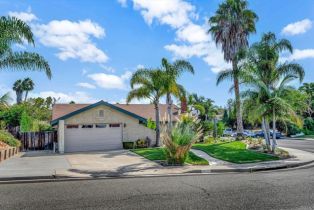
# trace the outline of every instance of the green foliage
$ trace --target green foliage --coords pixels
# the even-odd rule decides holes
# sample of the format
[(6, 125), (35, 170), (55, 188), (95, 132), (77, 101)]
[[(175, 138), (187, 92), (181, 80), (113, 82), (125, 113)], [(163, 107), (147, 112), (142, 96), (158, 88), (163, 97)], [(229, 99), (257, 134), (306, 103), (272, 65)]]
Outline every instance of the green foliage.
[(51, 70), (49, 65), (47, 61), (41, 56), (37, 53), (30, 52), (24, 51), (18, 51), (14, 52), (13, 47), (16, 44), (22, 44), (28, 43), (34, 45), (33, 34), (30, 27), (23, 21), (15, 17), (6, 17), (2, 16), (0, 19), (0, 29), (1, 33), (0, 40), (1, 47), (0, 54), (0, 69), (30, 70), (42, 71), (46, 74), (48, 78), (51, 78)]
[(149, 118), (147, 121), (147, 127), (154, 130), (156, 129), (156, 124), (153, 120)]
[(136, 142), (136, 148), (147, 148), (148, 146), (148, 141), (145, 139), (138, 139)]
[(220, 120), (217, 124), (217, 134), (218, 136), (222, 136), (225, 129), (225, 124), (221, 121)]
[[(147, 148), (143, 149), (133, 149), (132, 152), (133, 152), (148, 159), (148, 160), (157, 161), (155, 160), (162, 161), (166, 160), (166, 153), (164, 149), (165, 148)], [(200, 157), (196, 156), (193, 152), (189, 152), (186, 159), (185, 158), (185, 163), (195, 165), (208, 165), (208, 161)]]
[(36, 132), (47, 131), (51, 131), (53, 130), (52, 126), (48, 123), (44, 121), (40, 121), (36, 119), (37, 120), (33, 120), (32, 125), (31, 131)]
[(251, 151), (246, 149), (246, 144), (242, 142), (238, 141), (234, 141), (232, 142), (227, 143), (211, 144), (196, 144), (192, 147), (195, 149), (198, 149), (203, 151), (209, 155), (222, 160), (228, 161), (234, 163), (252, 163), (257, 162), (274, 160), (278, 160), (278, 158), (267, 154)]
[(294, 123), (288, 122), (287, 125), (287, 134), (288, 136), (295, 135), (302, 132), (302, 129), (300, 128), (296, 125)]
[(21, 144), (19, 140), (15, 139), (11, 134), (4, 130), (0, 130), (0, 141), (5, 143), (10, 146), (15, 147), (20, 147)]
[(32, 118), (25, 112), (23, 112), (21, 117), (20, 126), (20, 131), (23, 132), (28, 132), (32, 130), (32, 126), (33, 126), (32, 122)]
[(303, 130), (306, 135), (314, 135), (314, 119), (309, 117), (305, 119), (304, 120), (304, 127), (303, 125), (304, 130)]
[(4, 122), (6, 126), (10, 126), (15, 127), (20, 125), (20, 123), (21, 117), (23, 112), (25, 112), (25, 108), (23, 104), (19, 104), (21, 105), (14, 105), (7, 109), (0, 111), (0, 120)]
[(126, 149), (134, 149), (135, 147), (135, 142), (123, 142), (123, 148)]
[(183, 164), (185, 161), (192, 144), (199, 140), (200, 136), (202, 135), (202, 131), (200, 127), (196, 128), (197, 118), (191, 121), (189, 116), (184, 115), (175, 125), (170, 131), (167, 125), (162, 127), (162, 140), (165, 147), (164, 148), (168, 164)]

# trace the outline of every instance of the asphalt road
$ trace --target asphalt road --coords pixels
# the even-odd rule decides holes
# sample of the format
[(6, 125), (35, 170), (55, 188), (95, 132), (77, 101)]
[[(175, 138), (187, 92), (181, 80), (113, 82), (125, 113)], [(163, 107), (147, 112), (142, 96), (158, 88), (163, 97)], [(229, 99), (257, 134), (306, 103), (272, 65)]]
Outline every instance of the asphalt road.
[(277, 140), (278, 145), (284, 147), (292, 148), (306, 151), (314, 153), (314, 140), (293, 140), (279, 139), (281, 140)]
[[(31, 209), (29, 210), (43, 209), (47, 210), (54, 209), (66, 210), (71, 209), (161, 209), (242, 209), (314, 209), (314, 167), (309, 167), (305, 169), (298, 169), (252, 173), (204, 175), (165, 177), (135, 178), (112, 179), (81, 181), (48, 182), (42, 183), (0, 184), (0, 210)], [(279, 144), (284, 144), (281, 140)], [(304, 147), (308, 148), (310, 146), (306, 145)], [(297, 143), (299, 146), (304, 144)]]

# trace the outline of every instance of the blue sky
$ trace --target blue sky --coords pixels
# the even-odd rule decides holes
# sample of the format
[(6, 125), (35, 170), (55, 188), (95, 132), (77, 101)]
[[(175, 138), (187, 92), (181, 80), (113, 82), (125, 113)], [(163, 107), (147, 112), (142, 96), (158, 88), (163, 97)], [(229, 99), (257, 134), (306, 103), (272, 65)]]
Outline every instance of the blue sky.
[[(226, 82), (217, 87), (215, 83), (217, 72), (229, 66), (222, 59), (221, 51), (215, 45), (210, 36), (205, 33), (208, 28), (207, 20), (217, 9), (220, 0), (110, 0), (106, 1), (68, 0), (49, 1), (31, 0), (0, 0), (0, 14), (20, 17), (31, 25), (35, 35), (36, 47), (24, 46), (15, 46), (16, 50), (28, 50), (38, 52), (48, 60), (53, 72), (53, 78), (49, 81), (43, 73), (2, 71), (0, 78), (1, 93), (10, 90), (15, 80), (29, 76), (34, 80), (36, 87), (32, 93), (33, 97), (39, 96), (46, 97), (50, 95), (60, 99), (59, 103), (73, 100), (79, 103), (88, 103), (103, 100), (123, 103), (129, 90), (129, 77), (139, 67), (159, 67), (162, 56), (172, 60), (181, 58), (189, 60), (193, 65), (196, 72), (194, 76), (186, 74), (179, 80), (190, 93), (194, 92), (212, 99), (219, 105), (225, 105), (227, 99), (233, 97), (228, 91), (231, 82)], [(275, 32), (278, 38), (288, 38), (296, 49), (293, 55), (283, 55), (283, 59), (300, 63), (304, 67), (306, 74), (304, 82), (313, 82), (314, 78), (314, 1), (310, 0), (297, 1), (293, 0), (263, 0), (255, 1), (251, 0), (248, 5), (258, 14), (257, 33), (250, 37), (251, 43), (260, 39), (262, 33), (270, 31)]]

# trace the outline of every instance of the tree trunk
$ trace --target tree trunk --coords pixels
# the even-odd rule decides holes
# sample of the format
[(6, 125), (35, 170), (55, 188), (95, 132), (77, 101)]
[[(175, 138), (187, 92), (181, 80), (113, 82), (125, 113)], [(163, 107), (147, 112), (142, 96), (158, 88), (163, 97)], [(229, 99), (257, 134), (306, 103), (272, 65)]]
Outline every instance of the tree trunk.
[(28, 94), (28, 91), (26, 91), (25, 94), (24, 102), (26, 102)]
[(155, 113), (156, 129), (156, 145), (154, 146), (159, 147), (160, 145), (160, 125), (159, 110), (159, 101), (158, 101), (154, 103), (155, 107)]
[[(237, 126), (237, 137), (243, 138), (243, 124), (242, 115), (241, 104), (240, 95), (239, 86), (239, 82), (238, 78), (235, 77), (234, 80), (234, 87), (236, 103), (236, 108)], [(233, 71), (237, 71), (237, 65), (236, 61), (232, 61)]]
[(266, 121), (265, 117), (262, 117), (262, 127), (264, 134), (265, 141), (267, 148), (268, 151), (270, 151), (270, 140), (268, 135), (267, 134), (267, 130)]
[(166, 97), (167, 109), (167, 116), (168, 114), (167, 118), (169, 130), (171, 129), (172, 125), (172, 103), (171, 94), (169, 93), (168, 92)]
[(273, 125), (272, 123), (273, 131), (273, 133), (272, 138), (273, 136), (272, 148), (272, 152), (275, 153), (276, 145), (277, 147), (276, 136), (276, 121), (275, 110), (273, 107), (273, 117), (272, 115), (273, 119), (272, 121)]
[(16, 100), (17, 104), (20, 104), (22, 101), (22, 96), (23, 92), (21, 91), (16, 91), (16, 98), (17, 96)]

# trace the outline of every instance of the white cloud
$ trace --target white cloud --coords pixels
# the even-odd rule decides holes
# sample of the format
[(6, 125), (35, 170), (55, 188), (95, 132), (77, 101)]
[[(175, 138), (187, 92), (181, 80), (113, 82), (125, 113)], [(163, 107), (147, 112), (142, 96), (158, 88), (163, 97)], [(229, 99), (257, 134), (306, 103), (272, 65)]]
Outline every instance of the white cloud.
[(127, 0), (117, 0), (119, 4), (123, 7), (127, 7)]
[(82, 70), (82, 75), (85, 75), (88, 71), (89, 70), (83, 69)]
[(30, 96), (33, 97), (39, 97), (46, 98), (50, 96), (55, 98), (58, 99), (58, 103), (70, 103), (68, 102), (73, 101), (76, 103), (94, 103), (100, 100), (98, 100), (92, 97), (85, 92), (81, 92), (79, 91), (72, 93), (67, 93), (51, 91), (42, 91), (44, 92), (36, 93), (31, 93)]
[(23, 21), (28, 23), (38, 19), (32, 12), (31, 14), (31, 9), (29, 8), (27, 12), (18, 12), (10, 11), (8, 14), (9, 16), (18, 18), (19, 19), (23, 20)]
[(97, 87), (89, 83), (83, 83), (85, 82), (82, 83), (77, 83), (76, 85), (80, 87), (91, 89), (95, 89)]
[(314, 58), (314, 49), (305, 49), (301, 50), (299, 49), (295, 49), (292, 55), (288, 56), (284, 56), (280, 58), (281, 61), (285, 61), (300, 60), (305, 59)]
[(192, 43), (206, 42), (209, 41), (209, 36), (206, 31), (204, 27), (191, 23), (183, 27), (176, 31), (177, 38), (182, 41), (186, 41)]
[(139, 10), (143, 16), (146, 22), (150, 25), (153, 21), (155, 19), (162, 24), (167, 24), (174, 28), (178, 28), (190, 22), (191, 17), (195, 18), (196, 14), (194, 13), (195, 7), (189, 3), (181, 0), (160, 0), (156, 1), (148, 0), (133, 0), (134, 9)]
[(112, 72), (111, 73), (115, 72), (115, 69), (113, 67), (109, 66), (108, 66), (101, 64), (100, 67), (108, 72)]
[(289, 35), (294, 35), (306, 33), (310, 28), (311, 30), (312, 25), (312, 21), (308, 19), (305, 19), (297, 22), (291, 23), (286, 26), (282, 29), (282, 34)]
[(78, 22), (66, 20), (54, 20), (46, 24), (34, 24), (34, 34), (38, 37), (40, 42), (45, 46), (57, 48), (60, 52), (57, 53), (58, 58), (62, 60), (66, 60), (70, 58), (75, 59), (79, 59), (84, 62), (100, 63), (104, 63), (108, 60), (108, 56), (101, 50), (97, 48), (95, 44), (91, 41), (91, 37), (99, 38), (103, 38), (105, 35), (105, 30), (101, 26), (94, 22), (90, 20), (78, 21)]
[(190, 3), (182, 0), (160, 0), (156, 1), (146, 0), (133, 0), (134, 8), (135, 10), (139, 10), (146, 22), (150, 25), (152, 24), (154, 20), (161, 24), (168, 25), (176, 32), (175, 43), (166, 45), (165, 49), (171, 52), (175, 59), (182, 58), (186, 59), (194, 56), (200, 58), (210, 66), (212, 71), (216, 73), (231, 66), (224, 61), (222, 52), (216, 45), (209, 34), (207, 34), (207, 24), (200, 25), (193, 22), (199, 17), (195, 11), (195, 7)]
[(117, 89), (126, 90), (128, 87), (127, 82), (130, 78), (132, 74), (130, 71), (128, 71), (123, 74), (124, 75), (119, 76), (111, 74), (101, 73), (89, 74), (88, 77), (93, 80), (96, 84), (98, 86), (105, 89)]

